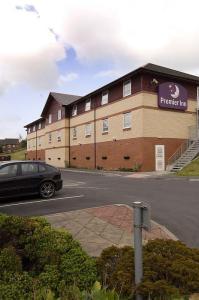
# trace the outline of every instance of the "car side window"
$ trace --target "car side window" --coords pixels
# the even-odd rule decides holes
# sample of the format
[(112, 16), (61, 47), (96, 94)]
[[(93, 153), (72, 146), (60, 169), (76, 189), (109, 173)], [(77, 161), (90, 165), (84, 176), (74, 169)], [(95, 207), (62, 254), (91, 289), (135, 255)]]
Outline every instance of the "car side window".
[(17, 164), (12, 164), (10, 165), (4, 166), (0, 168), (0, 179), (2, 178), (6, 178), (15, 177), (17, 174)]
[(22, 163), (21, 165), (21, 169), (22, 175), (28, 175), (38, 173), (38, 164), (32, 163)]
[(43, 173), (47, 171), (46, 166), (41, 164), (39, 164), (39, 173)]

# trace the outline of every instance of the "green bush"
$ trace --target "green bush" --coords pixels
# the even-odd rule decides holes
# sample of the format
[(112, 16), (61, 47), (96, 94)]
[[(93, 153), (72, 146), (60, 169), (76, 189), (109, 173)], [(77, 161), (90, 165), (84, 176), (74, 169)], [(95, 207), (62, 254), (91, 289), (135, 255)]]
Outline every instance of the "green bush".
[[(139, 291), (147, 300), (150, 294), (151, 299), (173, 299), (170, 297), (175, 297), (186, 296), (199, 291), (199, 250), (189, 248), (184, 244), (178, 241), (166, 240), (155, 240), (149, 242), (144, 248), (144, 277), (142, 282), (138, 288)], [(131, 295), (135, 293), (135, 288), (132, 284), (134, 281), (134, 253), (131, 247), (118, 248), (116, 247), (111, 247), (104, 250), (97, 262), (98, 272), (102, 282), (110, 288), (115, 288), (117, 292), (127, 295)]]
[[(81, 290), (87, 289), (91, 288), (96, 279), (96, 265), (94, 259), (90, 258), (82, 249), (78, 242), (74, 241), (71, 235), (65, 231), (53, 229), (49, 223), (44, 218), (34, 218), (0, 215), (0, 299), (4, 299), (8, 300), (13, 299), (31, 299), (36, 290), (52, 290), (56, 297), (60, 296), (61, 291), (65, 289), (70, 285), (75, 285)], [(26, 287), (25, 282), (29, 282)]]

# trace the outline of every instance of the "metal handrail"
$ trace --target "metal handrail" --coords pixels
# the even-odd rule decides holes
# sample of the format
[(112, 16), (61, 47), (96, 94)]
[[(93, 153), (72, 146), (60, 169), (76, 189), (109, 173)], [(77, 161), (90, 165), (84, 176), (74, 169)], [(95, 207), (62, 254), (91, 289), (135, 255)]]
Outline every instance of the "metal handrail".
[(176, 162), (189, 147), (193, 142), (194, 140), (198, 139), (198, 130), (196, 126), (189, 126), (188, 129), (188, 139), (181, 144), (180, 146), (168, 160), (168, 166), (170, 166), (174, 164), (174, 162)]
[(168, 160), (168, 164), (169, 166), (171, 165), (179, 159), (182, 155), (189, 147), (192, 142), (191, 140), (187, 140), (183, 142), (180, 146)]

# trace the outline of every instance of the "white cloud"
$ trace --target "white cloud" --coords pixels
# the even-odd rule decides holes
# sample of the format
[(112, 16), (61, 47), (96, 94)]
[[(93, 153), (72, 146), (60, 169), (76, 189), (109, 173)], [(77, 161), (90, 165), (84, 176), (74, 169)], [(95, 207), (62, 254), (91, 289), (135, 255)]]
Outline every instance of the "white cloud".
[(106, 77), (110, 77), (112, 78), (121, 76), (123, 73), (122, 71), (114, 70), (104, 70), (102, 71), (101, 71), (95, 74), (94, 77), (99, 77), (101, 78)]
[(64, 85), (62, 84), (73, 81), (79, 78), (79, 75), (76, 73), (72, 72), (70, 73), (69, 73), (65, 75), (60, 75), (58, 80), (58, 84), (60, 85)]
[[(40, 89), (52, 89), (57, 83), (70, 81), (71, 74), (60, 75), (56, 63), (66, 57), (65, 48), (73, 47), (77, 54), (77, 59), (84, 64), (90, 64), (102, 61), (104, 70), (104, 61), (108, 61), (114, 66), (114, 70), (129, 70), (146, 63), (151, 62), (187, 71), (198, 72), (199, 68), (199, 20), (198, 16), (199, 4), (198, 0), (132, 0), (121, 1), (117, 0), (86, 0), (82, 1), (76, 0), (71, 1), (65, 0), (33, 0), (28, 2), (23, 0), (7, 0), (1, 2), (0, 19), (0, 91), (4, 90), (12, 84), (25, 83)], [(111, 71), (108, 67), (106, 72), (102, 71), (100, 76), (111, 76)]]

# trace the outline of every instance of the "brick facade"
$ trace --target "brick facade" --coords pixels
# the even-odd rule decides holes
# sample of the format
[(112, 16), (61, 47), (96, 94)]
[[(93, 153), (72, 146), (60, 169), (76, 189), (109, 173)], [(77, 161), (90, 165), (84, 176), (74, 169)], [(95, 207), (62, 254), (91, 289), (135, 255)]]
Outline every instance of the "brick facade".
[[(165, 161), (167, 165), (168, 159), (185, 140), (181, 139), (172, 139), (168, 138), (164, 139), (158, 138), (135, 138), (129, 139), (116, 141), (104, 142), (96, 144), (96, 167), (107, 169), (121, 169), (119, 168), (127, 169), (132, 168), (139, 164), (141, 165), (141, 171), (151, 171), (155, 170), (155, 145), (165, 145)], [(94, 144), (88, 144), (84, 145), (72, 146), (70, 150), (71, 161), (70, 165), (74, 167), (85, 168), (95, 168), (95, 149)]]

